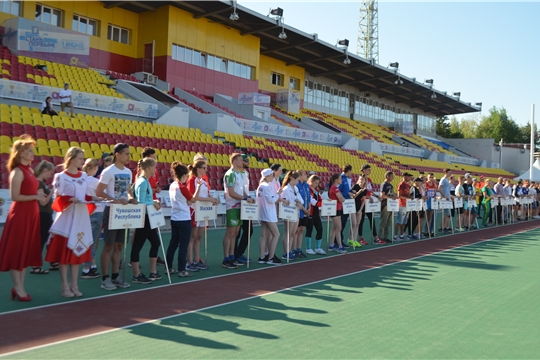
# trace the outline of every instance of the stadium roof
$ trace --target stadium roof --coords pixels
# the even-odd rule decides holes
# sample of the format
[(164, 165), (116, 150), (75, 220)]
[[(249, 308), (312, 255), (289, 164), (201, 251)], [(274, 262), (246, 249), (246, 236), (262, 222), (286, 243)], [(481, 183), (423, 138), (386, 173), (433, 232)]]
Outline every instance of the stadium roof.
[[(449, 115), (481, 111), (480, 108), (459, 100), (459, 99), (401, 74), (397, 73), (395, 69), (390, 69), (348, 52), (351, 63), (347, 65), (343, 63), (345, 56), (345, 50), (318, 39), (317, 34), (308, 34), (285, 24), (286, 39), (277, 38), (282, 28), (275, 18), (260, 14), (243, 6), (237, 5), (238, 21), (228, 19), (233, 10), (232, 1), (103, 1), (106, 8), (118, 7), (137, 13), (153, 11), (162, 6), (171, 5), (192, 13), (194, 18), (206, 18), (210, 20), (238, 30), (243, 35), (251, 34), (260, 38), (260, 54), (284, 61), (288, 65), (296, 65), (302, 67), (313, 77), (323, 77), (333, 79), (340, 85), (349, 85), (364, 93), (375, 94), (380, 98), (390, 100), (395, 103), (407, 105), (414, 109), (437, 116)], [(395, 84), (399, 74), (402, 84)]]

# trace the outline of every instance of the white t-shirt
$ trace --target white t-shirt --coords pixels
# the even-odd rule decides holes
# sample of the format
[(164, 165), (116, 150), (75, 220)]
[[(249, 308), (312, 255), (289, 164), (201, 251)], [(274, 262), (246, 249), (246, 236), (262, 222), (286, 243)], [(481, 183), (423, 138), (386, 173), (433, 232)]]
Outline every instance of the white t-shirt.
[[(63, 89), (59, 91), (60, 102), (64, 103), (67, 102), (71, 102), (70, 96), (72, 96), (72, 94), (71, 90), (68, 89), (68, 90)], [(67, 98), (62, 98), (65, 97)]]
[(122, 170), (115, 166), (116, 165), (111, 165), (102, 171), (99, 182), (100, 183), (107, 185), (105, 192), (109, 197), (117, 199), (117, 200), (122, 199), (128, 200), (128, 189), (132, 182), (132, 172), (126, 166)]
[(171, 220), (176, 221), (191, 221), (191, 208), (188, 206), (187, 202), (193, 198), (191, 194), (185, 185), (181, 185), (176, 181), (170, 185), (169, 192), (171, 202), (172, 206), (171, 213)]
[(229, 196), (229, 188), (232, 187), (235, 193), (241, 196), (247, 196), (249, 193), (249, 183), (246, 172), (238, 172), (231, 168), (224, 174), (224, 196), (226, 200), (226, 210), (240, 208), (241, 201), (233, 198)]
[(279, 198), (272, 183), (263, 182), (259, 186), (257, 190), (257, 202), (259, 206), (259, 220), (267, 222), (278, 222), (276, 207), (276, 204)]
[[(93, 196), (97, 196), (96, 192), (99, 181), (98, 179), (92, 176), (87, 176), (86, 183), (87, 181), (87, 195)], [(96, 208), (94, 212), (103, 212), (106, 204), (97, 202), (96, 204)]]
[[(281, 195), (282, 199), (285, 199), (289, 201), (291, 206), (295, 205), (297, 199), (298, 200), (303, 204), (303, 200), (296, 186), (293, 187), (288, 184), (283, 189), (283, 191)], [(296, 210), (299, 211), (299, 209)]]

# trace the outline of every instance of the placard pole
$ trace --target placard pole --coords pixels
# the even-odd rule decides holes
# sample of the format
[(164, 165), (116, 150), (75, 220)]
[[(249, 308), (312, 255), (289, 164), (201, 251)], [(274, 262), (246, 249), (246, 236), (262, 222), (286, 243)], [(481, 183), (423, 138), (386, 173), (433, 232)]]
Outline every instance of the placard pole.
[[(353, 229), (352, 222), (351, 220), (350, 228), (351, 238), (352, 242), (353, 250), (355, 250), (355, 245), (356, 241), (355, 240), (357, 239), (353, 238)], [(342, 244), (344, 242), (343, 238), (342, 240)], [(354, 215), (352, 214), (348, 215), (351, 217), (351, 215)], [(355, 213), (354, 214), (355, 216)]]
[(437, 227), (436, 223), (437, 215), (437, 210), (435, 209), (433, 213), (433, 219), (434, 227), (433, 225), (434, 231), (433, 236), (435, 237), (437, 234)]
[(167, 259), (166, 254), (163, 243), (162, 237), (159, 226), (157, 228), (160, 241), (163, 254), (165, 260), (165, 264), (167, 276), (168, 276), (169, 284), (173, 284), (172, 283), (169, 271), (168, 264), (166, 260)]
[(129, 231), (129, 228), (126, 228), (125, 230), (124, 249), (123, 259), (122, 276), (122, 285), (124, 285), (125, 279), (125, 271), (127, 266), (126, 262), (127, 248), (127, 243)]
[(391, 232), (392, 235), (391, 240), (393, 244), (394, 242), (395, 231), (394, 226), (395, 226), (394, 223), (394, 211), (392, 211), (392, 217), (391, 215), (392, 219)]
[(327, 230), (326, 247), (326, 252), (328, 255), (329, 249), (329, 245), (330, 227), (330, 216), (327, 216)]
[(208, 221), (208, 217), (205, 217), (204, 224), (205, 222), (204, 231), (204, 235), (205, 241), (204, 245), (205, 249), (205, 265), (208, 269), (208, 262), (207, 245), (207, 231)]
[(374, 217), (372, 212), (371, 214), (371, 227), (370, 231), (371, 229), (372, 239), (372, 245), (376, 244), (374, 242), (374, 236), (373, 232), (374, 233), (373, 229), (374, 223)]
[[(453, 219), (451, 211), (451, 209), (449, 209), (450, 213), (450, 219), (452, 234), (454, 234), (454, 228)], [(453, 206), (453, 200), (452, 202), (452, 208)], [(443, 213), (444, 215), (444, 212)], [(455, 215), (455, 212), (454, 213)]]
[(287, 262), (288, 264), (290, 260), (289, 256), (290, 250), (290, 223), (288, 218), (287, 220)]
[(250, 249), (251, 227), (251, 220), (248, 220), (248, 249), (247, 247), (248, 254), (247, 259), (248, 257), (247, 263), (247, 267), (249, 270), (250, 264)]

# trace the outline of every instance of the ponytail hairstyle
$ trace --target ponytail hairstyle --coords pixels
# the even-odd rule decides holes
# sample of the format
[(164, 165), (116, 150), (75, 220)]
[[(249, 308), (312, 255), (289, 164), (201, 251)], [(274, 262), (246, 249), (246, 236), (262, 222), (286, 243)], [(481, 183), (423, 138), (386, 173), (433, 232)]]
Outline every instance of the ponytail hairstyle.
[(71, 161), (77, 157), (80, 153), (84, 154), (84, 150), (82, 148), (76, 147), (70, 147), (67, 151), (65, 156), (64, 159), (64, 163), (59, 165), (65, 169), (67, 169)]
[(99, 166), (99, 164), (97, 160), (93, 158), (88, 158), (85, 162), (82, 168), (82, 171), (87, 173), (89, 171)]
[(195, 177), (198, 177), (197, 170), (206, 166), (208, 166), (207, 165), (206, 161), (203, 160), (199, 160), (193, 163), (195, 164), (191, 165), (191, 163), (188, 167), (190, 174), (191, 175)]
[(43, 171), (48, 170), (54, 171), (55, 168), (53, 163), (49, 162), (45, 160), (42, 160), (36, 167), (34, 170), (34, 174), (36, 178), (39, 177), (39, 176)]
[(338, 178), (340, 178), (341, 175), (339, 174), (333, 174), (330, 180), (330, 186), (333, 186), (335, 182)]
[(149, 168), (153, 166), (156, 166), (156, 162), (154, 159), (147, 157), (145, 157), (145, 158), (138, 161), (137, 164), (137, 176), (140, 176), (141, 171), (147, 170)]
[(177, 161), (174, 161), (171, 165), (171, 173), (179, 183), (181, 179), (184, 175), (188, 175), (189, 171), (187, 167), (183, 164)]
[(285, 177), (282, 184), (282, 187), (284, 187), (289, 184), (289, 182), (293, 179), (297, 179), (301, 176), (300, 175), (297, 171), (292, 170), (288, 172)]
[(31, 147), (35, 147), (36, 143), (34, 139), (28, 134), (22, 134), (20, 138), (13, 143), (11, 150), (10, 156), (7, 163), (7, 168), (10, 173), (16, 167), (21, 164), (21, 153)]

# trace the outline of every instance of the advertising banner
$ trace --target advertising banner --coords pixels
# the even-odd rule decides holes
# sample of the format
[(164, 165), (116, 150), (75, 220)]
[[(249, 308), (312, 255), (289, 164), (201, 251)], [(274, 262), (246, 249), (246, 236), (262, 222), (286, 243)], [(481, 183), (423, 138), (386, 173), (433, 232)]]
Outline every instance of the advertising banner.
[(300, 92), (296, 90), (288, 89), (278, 89), (276, 95), (276, 101), (277, 105), (288, 112), (299, 114), (300, 112)]
[[(131, 115), (156, 119), (158, 116), (158, 109), (156, 104), (147, 103), (126, 99), (124, 99), (72, 90), (72, 100), (75, 108), (82, 108), (92, 110), (97, 110), (114, 113)], [(4, 79), (0, 79), (0, 97), (31, 101), (41, 103), (50, 95), (53, 99), (52, 104), (60, 106), (59, 93), (61, 89), (37, 84), (33, 84), (14, 81)]]
[(26, 56), (79, 67), (88, 68), (90, 61), (90, 36), (83, 33), (69, 30), (41, 22), (35, 21), (20, 17), (21, 18), (8, 19), (4, 24), (7, 36), (4, 37), (4, 45), (9, 47), (11, 52), (18, 55)]
[(422, 149), (417, 149), (413, 148), (405, 147), (383, 143), (380, 143), (380, 148), (382, 152), (387, 152), (392, 153), (401, 154), (418, 157), (423, 157), (425, 151)]
[(238, 96), (238, 104), (245, 105), (257, 105), (259, 106), (270, 107), (271, 98), (267, 95), (256, 93), (250, 92), (246, 92), (248, 93), (239, 93)]

